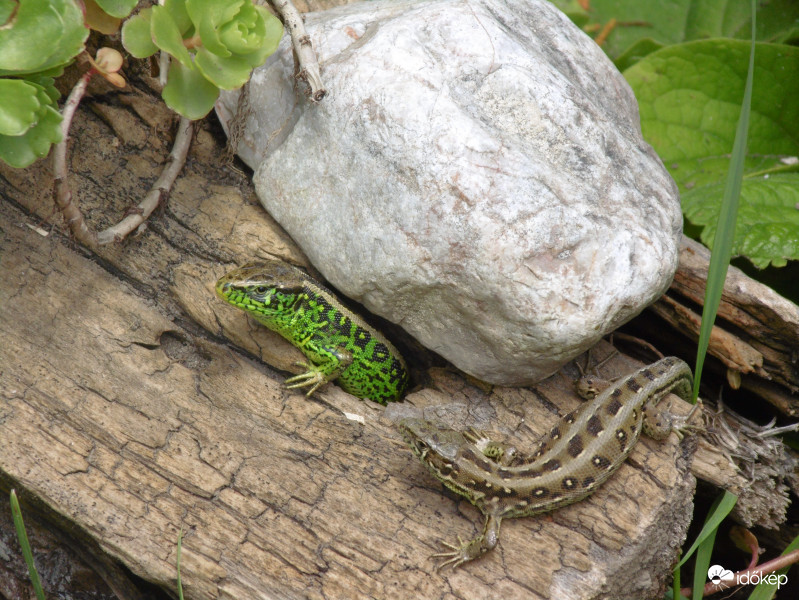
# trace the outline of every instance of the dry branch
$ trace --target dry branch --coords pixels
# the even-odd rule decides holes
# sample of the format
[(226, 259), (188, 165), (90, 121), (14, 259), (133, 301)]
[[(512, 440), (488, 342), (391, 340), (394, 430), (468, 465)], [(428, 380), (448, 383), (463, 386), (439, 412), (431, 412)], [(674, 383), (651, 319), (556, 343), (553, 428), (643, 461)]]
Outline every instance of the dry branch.
[(283, 21), (291, 37), (296, 60), (296, 77), (305, 82), (309, 86), (308, 95), (313, 102), (321, 101), (327, 92), (323, 84), (316, 55), (313, 49), (310, 37), (305, 29), (302, 17), (290, 0), (270, 0)]

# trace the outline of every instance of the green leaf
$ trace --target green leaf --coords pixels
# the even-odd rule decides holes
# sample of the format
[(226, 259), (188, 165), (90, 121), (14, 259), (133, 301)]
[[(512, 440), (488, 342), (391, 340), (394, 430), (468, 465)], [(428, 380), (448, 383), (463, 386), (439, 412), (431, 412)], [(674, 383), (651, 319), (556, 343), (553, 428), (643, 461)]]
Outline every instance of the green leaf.
[(615, 59), (614, 63), (619, 71), (623, 71), (636, 63), (646, 56), (662, 48), (663, 44), (650, 38), (644, 38), (639, 40), (622, 53), (619, 57)]
[(185, 0), (165, 0), (164, 6), (171, 16), (182, 36), (185, 38), (187, 33), (193, 26), (193, 24), (186, 9), (186, 4)]
[(113, 17), (124, 18), (128, 16), (138, 3), (138, 0), (95, 0), (96, 4), (105, 12)]
[(0, 27), (8, 25), (10, 20), (14, 15), (18, 4), (15, 0), (0, 0)]
[[(734, 243), (732, 249), (733, 256), (746, 256), (757, 268), (765, 268), (771, 264), (776, 267), (785, 266), (787, 260), (799, 260), (799, 209), (799, 173), (783, 173), (751, 178), (743, 181)], [(715, 237), (719, 208), (719, 198), (723, 190), (722, 183), (689, 191), (682, 196), (686, 217), (693, 223), (704, 227), (701, 234), (701, 241), (708, 246), (712, 246)]]
[(211, 53), (204, 48), (199, 48), (195, 56), (195, 65), (209, 81), (219, 88), (229, 90), (241, 87), (249, 79), (252, 68), (242, 57), (234, 56), (224, 58)]
[(254, 67), (262, 65), (268, 56), (274, 53), (277, 49), (284, 34), (284, 27), (282, 22), (268, 11), (260, 6), (254, 7), (262, 14), (265, 25), (265, 30), (262, 50), (260, 51), (264, 53), (261, 58), (255, 58), (254, 55), (249, 55), (252, 57), (250, 63)]
[(122, 43), (126, 50), (133, 56), (137, 58), (146, 58), (158, 51), (158, 46), (153, 42), (151, 34), (151, 28), (152, 8), (147, 8), (125, 22), (122, 27)]
[(25, 167), (47, 154), (52, 143), (62, 140), (60, 124), (62, 119), (56, 104), (59, 94), (54, 88), (52, 78), (34, 74), (27, 79), (0, 79), (0, 159), (14, 167)]
[[(740, 102), (744, 92), (748, 67), (749, 43), (735, 40), (707, 40), (665, 48), (649, 55), (624, 73), (638, 97), (643, 136), (653, 146), (680, 187), (684, 211), (692, 224), (712, 228), (701, 233), (702, 242), (710, 243), (715, 237), (715, 221), (735, 136)], [(759, 267), (784, 264), (786, 259), (797, 257), (795, 234), (787, 227), (796, 212), (793, 191), (785, 189), (785, 180), (775, 175), (794, 168), (783, 163), (783, 158), (799, 156), (799, 78), (793, 76), (799, 69), (799, 48), (759, 43), (756, 48), (749, 134), (743, 168), (742, 200), (733, 252), (747, 256)]]
[[(747, 73), (749, 44), (735, 40), (709, 40), (668, 47), (649, 55), (624, 73), (638, 98), (643, 135), (655, 149), (683, 191), (722, 181), (726, 173)], [(799, 68), (799, 48), (768, 44), (757, 44), (748, 151), (744, 166), (744, 174), (786, 169), (780, 158), (799, 155), (799, 89), (799, 78), (793, 76)]]
[(195, 68), (186, 68), (180, 63), (173, 61), (170, 66), (167, 82), (162, 92), (162, 96), (168, 106), (180, 114), (190, 119), (197, 120), (208, 114), (213, 107), (219, 94), (219, 88), (210, 82)]
[(25, 74), (50, 69), (67, 63), (82, 50), (83, 44), (89, 32), (83, 24), (83, 13), (72, 0), (20, 0), (14, 20), (0, 28), (0, 75)]
[[(219, 27), (219, 39), (228, 51), (234, 54), (249, 54), (259, 49), (263, 42), (265, 34), (265, 25), (263, 17), (258, 11), (255, 6), (249, 3), (244, 3), (235, 18)], [(260, 9), (263, 11), (269, 13), (264, 9)]]
[(21, 136), (8, 136), (0, 135), (0, 159), (13, 167), (20, 168), (26, 167), (33, 163), (37, 158), (41, 158), (47, 155), (52, 144), (61, 141), (62, 135), (60, 126), (62, 118), (60, 113), (48, 105), (37, 123)]
[[(794, 0), (770, 0), (766, 2), (759, 2), (756, 18), (756, 40), (778, 43), (786, 43), (791, 31), (796, 29), (797, 22), (799, 22), (799, 4)], [(725, 33), (730, 36), (742, 39), (750, 38), (751, 19), (748, 14), (746, 19), (739, 23), (737, 31), (732, 29)]]
[[(667, 2), (643, 2), (639, 0), (590, 0), (590, 24), (606, 24), (612, 19), (619, 21), (602, 48), (615, 61), (646, 37), (661, 45), (671, 45), (689, 41), (718, 37), (730, 37), (749, 40), (751, 19), (748, 3), (735, 0), (671, 0)], [(757, 40), (784, 43), (799, 19), (799, 3), (794, 0), (766, 0), (759, 2), (757, 17)], [(573, 7), (573, 1), (558, 0), (555, 5)]]
[(186, 0), (186, 9), (200, 36), (204, 47), (210, 52), (222, 57), (228, 57), (232, 54), (219, 39), (219, 29), (237, 16), (240, 8), (245, 0)]
[(38, 89), (35, 85), (23, 80), (15, 79), (0, 79), (0, 135), (18, 136), (23, 134), (38, 121), (42, 105), (37, 97), (40, 93), (45, 95), (45, 104), (49, 100), (43, 90)]
[(190, 54), (184, 45), (182, 35), (177, 26), (170, 13), (164, 6), (157, 5), (152, 7), (151, 22), (151, 34), (153, 42), (162, 50), (167, 52), (178, 60), (187, 68), (191, 68), (192, 63)]
[[(55, 88), (54, 81), (54, 77), (48, 74), (42, 73), (35, 73), (25, 76), (24, 79), (40, 87), (47, 95), (49, 101), (43, 103), (49, 104), (56, 108), (57, 106), (57, 102), (61, 95), (59, 91)], [(60, 72), (55, 76), (60, 76)]]

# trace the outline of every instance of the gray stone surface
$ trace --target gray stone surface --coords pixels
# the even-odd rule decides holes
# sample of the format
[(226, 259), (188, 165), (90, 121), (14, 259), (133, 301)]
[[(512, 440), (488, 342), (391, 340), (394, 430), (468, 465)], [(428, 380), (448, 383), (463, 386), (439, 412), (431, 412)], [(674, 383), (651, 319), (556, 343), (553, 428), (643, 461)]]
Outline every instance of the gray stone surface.
[[(629, 86), (599, 48), (549, 3), (532, 0), (438, 0), (426, 2), (366, 2), (308, 15), (306, 25), (318, 55), (329, 96), (313, 106), (294, 89), (292, 56), (288, 42), (253, 76), (240, 154), (256, 171), (255, 182), (262, 204), (292, 236), (331, 283), (375, 312), (401, 325), (418, 340), (472, 375), (497, 384), (526, 385), (541, 379), (643, 309), (667, 288), (675, 269), (682, 222), (677, 188), (651, 148), (641, 138), (637, 105)], [(223, 120), (236, 108), (236, 94), (228, 94), (218, 108)]]

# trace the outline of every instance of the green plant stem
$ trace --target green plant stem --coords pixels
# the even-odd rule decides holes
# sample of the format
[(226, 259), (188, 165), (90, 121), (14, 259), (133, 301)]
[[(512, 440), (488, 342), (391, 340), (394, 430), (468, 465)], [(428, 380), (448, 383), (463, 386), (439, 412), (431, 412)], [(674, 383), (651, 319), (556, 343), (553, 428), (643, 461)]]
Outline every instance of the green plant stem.
[(181, 527), (179, 534), (177, 542), (176, 561), (177, 583), (177, 588), (179, 600), (184, 600), (182, 585), (181, 568), (182, 542), (183, 532)]
[(38, 600), (45, 600), (45, 596), (43, 591), (38, 573), (35, 566), (31, 548), (24, 524), (20, 507), (15, 491), (12, 489), (10, 493), (10, 502), (12, 511), (12, 515), (17, 535), (22, 551), (24, 559), (27, 565), (31, 582)]

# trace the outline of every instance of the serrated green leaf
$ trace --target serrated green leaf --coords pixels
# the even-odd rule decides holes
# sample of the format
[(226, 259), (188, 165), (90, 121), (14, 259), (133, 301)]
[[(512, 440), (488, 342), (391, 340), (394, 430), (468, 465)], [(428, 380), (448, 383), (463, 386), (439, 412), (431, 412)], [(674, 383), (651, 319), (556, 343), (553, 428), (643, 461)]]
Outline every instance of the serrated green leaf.
[[(748, 65), (749, 42), (725, 39), (686, 43), (665, 48), (651, 54), (623, 73), (638, 98), (643, 136), (655, 149), (683, 192), (723, 181), (728, 167)], [(744, 170), (745, 176), (760, 172), (786, 170), (780, 159), (786, 156), (799, 156), (799, 104), (795, 100), (799, 95), (799, 78), (793, 75), (799, 71), (799, 48), (762, 43), (757, 45), (748, 147)]]
[(41, 158), (47, 155), (52, 144), (61, 141), (62, 135), (60, 126), (62, 118), (59, 112), (48, 106), (44, 111), (38, 122), (23, 135), (19, 136), (6, 136), (0, 135), (0, 159), (13, 167), (20, 168), (26, 167), (33, 163), (37, 158)]
[(44, 92), (31, 83), (17, 79), (0, 79), (0, 135), (19, 136), (23, 134), (38, 121), (42, 106), (37, 96)]
[(11, 24), (0, 29), (0, 75), (19, 75), (50, 69), (68, 62), (82, 50), (84, 42), (89, 32), (83, 24), (83, 13), (72, 0), (20, 0), (16, 14)]
[(158, 51), (158, 46), (153, 42), (151, 34), (151, 28), (152, 8), (146, 8), (123, 24), (121, 32), (123, 45), (128, 52), (133, 56), (137, 58), (146, 58)]
[(150, 31), (153, 42), (162, 50), (167, 52), (178, 60), (187, 68), (191, 68), (192, 64), (191, 56), (183, 43), (183, 39), (177, 25), (173, 19), (170, 13), (164, 6), (157, 5), (152, 7), (150, 23)]
[(124, 18), (128, 16), (138, 3), (138, 0), (95, 0), (96, 4), (105, 12), (113, 17)]
[[(40, 87), (47, 95), (49, 99), (47, 103), (55, 107), (61, 95), (59, 91), (55, 88), (54, 81), (54, 76), (50, 75), (49, 73), (36, 73), (27, 75), (24, 79), (33, 83)], [(61, 76), (60, 72), (55, 76)]]
[[(799, 260), (799, 173), (784, 173), (750, 178), (743, 181), (733, 249), (733, 254), (746, 256), (757, 268), (764, 268), (770, 265), (777, 267), (784, 266), (787, 260)], [(723, 192), (723, 183), (689, 191), (682, 196), (685, 215), (692, 223), (703, 226), (701, 241), (710, 247), (715, 237), (719, 206), (718, 197)]]
[(180, 63), (173, 61), (170, 66), (167, 82), (162, 92), (162, 96), (167, 105), (173, 110), (186, 117), (193, 120), (203, 118), (213, 107), (219, 94), (219, 88), (206, 79), (197, 68), (186, 68)]

